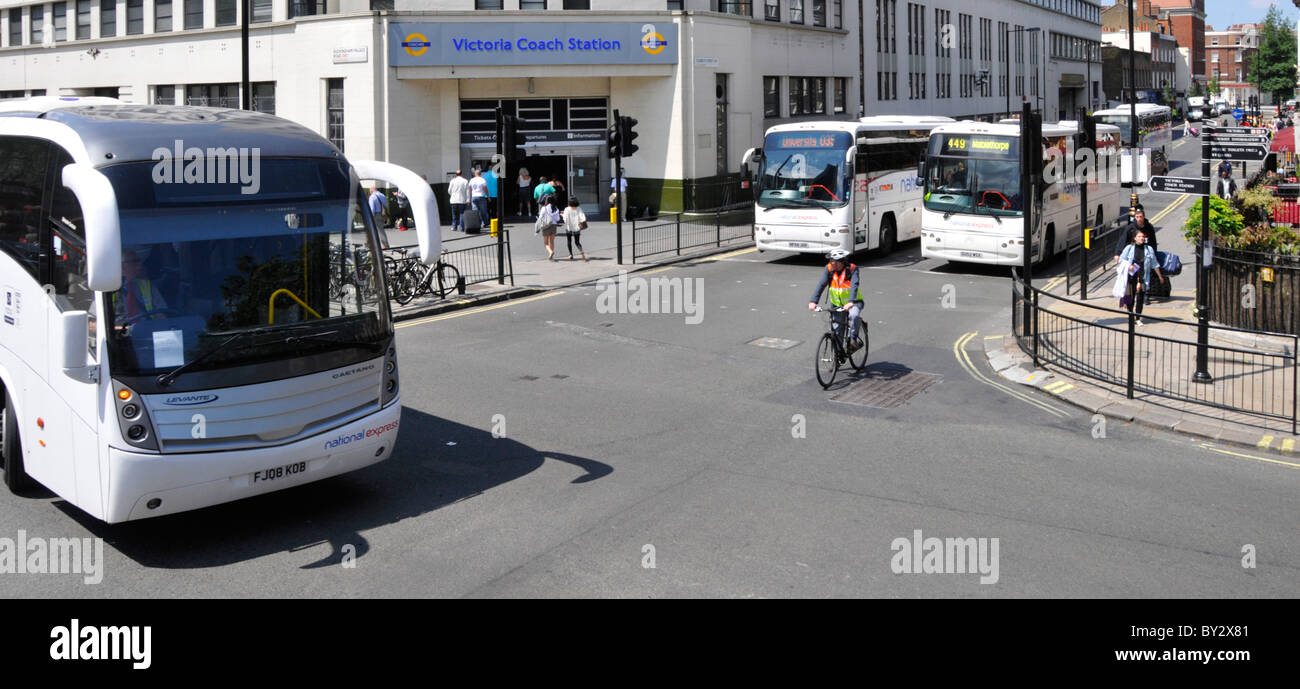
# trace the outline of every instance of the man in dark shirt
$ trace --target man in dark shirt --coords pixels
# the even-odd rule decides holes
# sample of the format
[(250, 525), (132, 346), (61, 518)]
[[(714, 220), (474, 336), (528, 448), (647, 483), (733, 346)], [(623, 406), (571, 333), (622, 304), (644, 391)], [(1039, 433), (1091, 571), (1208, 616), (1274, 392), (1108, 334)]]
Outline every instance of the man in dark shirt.
[(1158, 251), (1155, 226), (1146, 219), (1143, 206), (1139, 204), (1135, 208), (1134, 217), (1125, 230), (1120, 233), (1115, 250), (1115, 262), (1118, 263), (1120, 255), (1124, 248), (1133, 242), (1137, 231), (1142, 230), (1146, 235), (1147, 243), (1154, 251)]

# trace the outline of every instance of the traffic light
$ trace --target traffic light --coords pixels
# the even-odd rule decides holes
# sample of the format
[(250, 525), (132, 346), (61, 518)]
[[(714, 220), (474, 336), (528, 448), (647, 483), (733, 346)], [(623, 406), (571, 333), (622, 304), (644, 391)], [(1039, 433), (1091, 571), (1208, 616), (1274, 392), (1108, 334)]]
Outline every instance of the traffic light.
[(512, 115), (503, 115), (503, 135), (504, 155), (508, 164), (513, 164), (523, 160), (527, 154), (523, 147), (526, 142), (525, 135), (517, 129), (522, 121), (519, 117)]
[(610, 156), (613, 157), (619, 155), (620, 147), (619, 140), (619, 126), (617, 122), (608, 126), (607, 135), (607, 144)]
[(1096, 141), (1096, 122), (1094, 117), (1085, 113), (1080, 120), (1080, 135), (1078, 149), (1082, 150), (1086, 149), (1093, 150), (1095, 155)]
[(630, 157), (640, 148), (632, 142), (639, 135), (633, 130), (638, 121), (630, 116), (621, 116), (618, 120), (618, 143), (620, 147), (622, 157)]

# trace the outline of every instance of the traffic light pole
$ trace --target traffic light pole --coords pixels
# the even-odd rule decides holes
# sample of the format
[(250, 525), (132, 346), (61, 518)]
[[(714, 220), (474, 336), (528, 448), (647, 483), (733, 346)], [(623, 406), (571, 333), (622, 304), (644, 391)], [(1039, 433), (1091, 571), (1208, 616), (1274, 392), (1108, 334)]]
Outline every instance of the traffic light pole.
[(615, 157), (614, 184), (616, 196), (614, 209), (616, 224), (617, 264), (623, 265), (623, 233), (622, 229), (623, 215), (621, 211), (623, 204), (621, 151), (615, 150)]
[(1194, 382), (1209, 383), (1214, 381), (1208, 371), (1208, 282), (1209, 272), (1205, 264), (1205, 252), (1210, 242), (1209, 225), (1211, 190), (1211, 139), (1216, 128), (1212, 126), (1204, 126), (1201, 137), (1202, 145), (1202, 173), (1206, 186), (1206, 193), (1202, 197), (1201, 240), (1198, 245), (1196, 254), (1197, 266), (1197, 339), (1196, 370), (1192, 378)]
[(492, 174), (497, 176), (496, 180), (498, 195), (497, 217), (492, 220), (492, 234), (496, 237), (498, 272), (498, 285), (504, 285), (505, 279), (505, 268), (503, 230), (506, 186), (505, 177), (508, 157), (506, 153), (508, 149), (513, 143), (506, 140), (510, 129), (507, 125), (502, 110), (499, 106), (496, 110), (497, 120), (497, 150), (498, 160), (502, 174), (497, 174), (496, 170), (492, 170)]

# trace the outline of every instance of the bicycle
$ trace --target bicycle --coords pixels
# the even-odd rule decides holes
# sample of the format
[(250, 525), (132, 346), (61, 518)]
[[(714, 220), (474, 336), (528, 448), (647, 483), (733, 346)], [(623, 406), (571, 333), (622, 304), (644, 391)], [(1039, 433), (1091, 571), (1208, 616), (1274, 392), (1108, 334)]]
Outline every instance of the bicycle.
[(867, 321), (862, 319), (859, 336), (864, 344), (858, 351), (850, 351), (848, 311), (836, 308), (826, 309), (819, 306), (814, 311), (828, 313), (828, 328), (819, 341), (816, 350), (815, 370), (817, 379), (824, 389), (829, 388), (833, 382), (841, 365), (848, 361), (856, 371), (861, 371), (865, 367), (869, 346)]
[[(440, 259), (434, 265), (425, 267), (421, 274), (422, 265), (415, 257), (407, 257), (404, 249), (398, 248), (394, 250), (401, 254), (400, 266), (390, 280), (393, 299), (400, 305), (408, 304), (417, 296), (427, 293), (433, 293), (440, 299), (444, 298), (459, 286), (461, 274), (455, 266)], [(432, 286), (435, 278), (437, 282), (437, 287)]]

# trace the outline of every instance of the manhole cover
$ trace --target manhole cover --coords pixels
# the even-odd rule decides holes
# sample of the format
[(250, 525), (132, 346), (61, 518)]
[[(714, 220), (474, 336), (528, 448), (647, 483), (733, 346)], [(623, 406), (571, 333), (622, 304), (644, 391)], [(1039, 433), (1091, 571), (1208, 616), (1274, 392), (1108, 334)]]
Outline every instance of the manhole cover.
[(844, 390), (832, 396), (830, 400), (878, 408), (891, 408), (900, 406), (941, 379), (942, 375), (915, 371), (909, 371), (901, 376), (882, 376), (874, 375), (854, 383)]
[(792, 348), (800, 344), (800, 341), (773, 337), (761, 337), (746, 343), (754, 346), (784, 350)]

